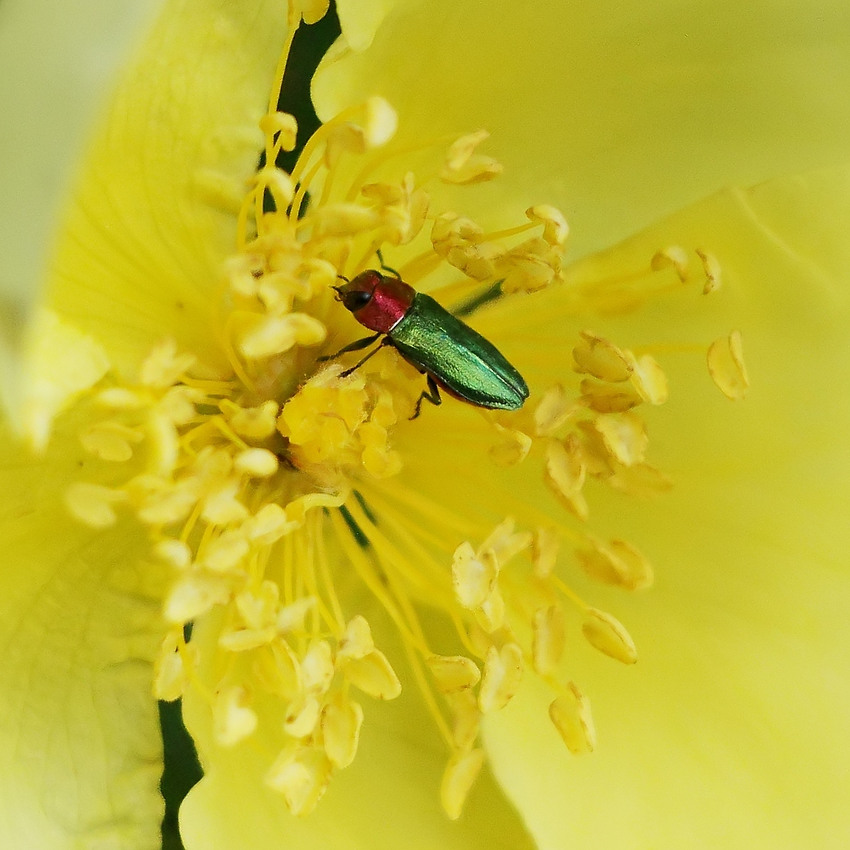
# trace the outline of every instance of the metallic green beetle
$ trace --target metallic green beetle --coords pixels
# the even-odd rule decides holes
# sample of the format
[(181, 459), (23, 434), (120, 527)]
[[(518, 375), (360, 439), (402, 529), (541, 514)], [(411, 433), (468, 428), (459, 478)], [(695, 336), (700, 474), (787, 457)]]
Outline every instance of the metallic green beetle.
[[(381, 342), (354, 366), (342, 372), (340, 378), (349, 375), (385, 345), (393, 346), (409, 363), (427, 376), (427, 386), (418, 399), (412, 419), (419, 417), (423, 401), (427, 400), (435, 405), (441, 404), (440, 387), (468, 403), (485, 408), (514, 410), (522, 407), (530, 392), (522, 376), (491, 343), (424, 293), (418, 293), (395, 273), (393, 277), (371, 269), (358, 274), (354, 279), (336, 288), (338, 298), (362, 326), (377, 332), (372, 336), (351, 343), (327, 359), (367, 347), (383, 335)], [(384, 271), (394, 271), (384, 266)]]

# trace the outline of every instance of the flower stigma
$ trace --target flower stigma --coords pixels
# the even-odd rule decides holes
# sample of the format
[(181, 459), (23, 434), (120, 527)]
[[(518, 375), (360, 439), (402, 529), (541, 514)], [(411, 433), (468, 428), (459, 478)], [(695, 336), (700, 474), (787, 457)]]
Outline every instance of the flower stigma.
[[(346, 376), (347, 356), (323, 360), (357, 337), (351, 317), (334, 299), (333, 285), (377, 265), (380, 250), (407, 283), (471, 318), (480, 307), (527, 299), (549, 287), (570, 285), (561, 263), (569, 230), (561, 212), (545, 203), (531, 208), (515, 226), (492, 233), (452, 208), (433, 209), (432, 184), (463, 197), (464, 187), (499, 177), (500, 163), (480, 152), (486, 132), (423, 143), (422, 150), (445, 152), (429, 172), (392, 171), (405, 156), (391, 148), (398, 118), (390, 104), (377, 96), (342, 113), (315, 131), (289, 174), (274, 166), (279, 150), (295, 148), (296, 119), (271, 108), (260, 122), (266, 153), (238, 215), (235, 251), (223, 269), (217, 337), (231, 369), (223, 375), (166, 339), (150, 352), (130, 384), (108, 373), (91, 393), (97, 413), (79, 435), (86, 452), (106, 463), (127, 468), (126, 479), (115, 487), (78, 480), (66, 494), (71, 513), (92, 527), (106, 527), (128, 512), (149, 529), (152, 555), (172, 572), (163, 610), (168, 626), (155, 672), (154, 695), (171, 701), (196, 688), (207, 704), (215, 742), (233, 748), (258, 737), (272, 743), (263, 778), (295, 816), (312, 812), (335, 774), (354, 762), (371, 700), (393, 700), (406, 688), (417, 690), (447, 750), (439, 796), (447, 816), (457, 818), (487, 758), (479, 737), (483, 718), (506, 707), (529, 676), (538, 677), (552, 693), (548, 717), (572, 754), (591, 752), (596, 736), (588, 698), (566, 672), (572, 631), (594, 649), (628, 666), (637, 660), (636, 646), (622, 622), (585, 601), (566, 579), (570, 565), (598, 583), (634, 592), (651, 586), (654, 570), (629, 541), (600, 539), (589, 530), (586, 487), (590, 480), (640, 498), (668, 490), (671, 481), (647, 460), (649, 440), (641, 408), (662, 405), (667, 397), (666, 375), (649, 350), (632, 351), (579, 325), (579, 315), (622, 309), (698, 279), (708, 296), (722, 284), (719, 263), (708, 251), (663, 247), (634, 278), (574, 287), (572, 366), (560, 383), (535, 387), (523, 411), (475, 411), (464, 421), (490, 479), (518, 469), (559, 501), (550, 517), (507, 502), (490, 526), (445, 510), (438, 492), (413, 492), (403, 481), (425, 419), (445, 413), (431, 408), (411, 422), (425, 377), (388, 347)], [(708, 372), (726, 396), (741, 397), (748, 383), (738, 331), (709, 347)], [(442, 470), (446, 487), (456, 472), (450, 446), (429, 461)], [(430, 627), (435, 611), (446, 628)], [(199, 629), (216, 640), (197, 641)]]

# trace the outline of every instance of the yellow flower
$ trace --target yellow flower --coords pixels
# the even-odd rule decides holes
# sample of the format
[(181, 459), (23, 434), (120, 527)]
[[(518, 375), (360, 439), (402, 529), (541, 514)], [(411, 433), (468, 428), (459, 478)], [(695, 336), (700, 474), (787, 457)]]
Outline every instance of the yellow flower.
[[(843, 527), (846, 348), (848, 175), (840, 168), (715, 195), (649, 227), (650, 220), (733, 179), (747, 182), (834, 161), (845, 137), (846, 107), (774, 96), (774, 48), (815, 44), (810, 5), (795, 18), (716, 23), (717, 9), (694, 9), (683, 23), (663, 8), (602, 14), (597, 5), (394, 4), (380, 28), (383, 4), (338, 4), (346, 40), (362, 54), (338, 56), (316, 79), (323, 124), (290, 175), (255, 163), (293, 145), (293, 120), (274, 110), (280, 53), (301, 11), (311, 21), (323, 4), (240, 3), (176, 0), (167, 7), (120, 84), (107, 120), (93, 142), (58, 240), (44, 315), (37, 318), (15, 419), (44, 454), (33, 458), (7, 434), (2, 692), (3, 846), (155, 847), (160, 814), (154, 695), (182, 702), (205, 772), (180, 813), (186, 848), (299, 847), (831, 846), (847, 832), (842, 779), (850, 731), (845, 717)], [(522, 370), (532, 394), (523, 411), (486, 411), (449, 397), (410, 421), (426, 382), (396, 351), (383, 349), (348, 376), (359, 354), (326, 360), (362, 331), (333, 296), (332, 284), (384, 262), (449, 306), (467, 305), (469, 321)], [(577, 232), (574, 263), (561, 258), (567, 225), (553, 203), (563, 203)], [(833, 75), (844, 69), (843, 51), (824, 52)], [(799, 56), (781, 69), (802, 88)], [(617, 248), (587, 254), (647, 225)], [(770, 69), (770, 88), (751, 84)]]

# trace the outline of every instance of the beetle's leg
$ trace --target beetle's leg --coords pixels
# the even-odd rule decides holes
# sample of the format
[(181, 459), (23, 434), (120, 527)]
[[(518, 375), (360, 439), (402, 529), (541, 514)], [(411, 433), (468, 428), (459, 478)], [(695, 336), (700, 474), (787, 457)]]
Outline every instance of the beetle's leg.
[(380, 262), (380, 268), (384, 271), (390, 272), (399, 280), (401, 280), (401, 277), (398, 271), (393, 268), (387, 266), (384, 261), (381, 250), (379, 248), (376, 252)]
[(442, 401), (437, 383), (429, 373), (427, 376), (427, 390), (422, 391), (419, 398), (416, 403), (414, 414), (409, 418), (412, 420), (418, 418), (421, 412), (421, 408), (423, 401), (427, 400), (435, 406), (440, 406)]
[[(339, 378), (345, 378), (351, 374), (377, 353), (380, 349), (386, 345), (391, 344), (389, 337), (385, 337), (373, 350), (368, 353), (352, 367), (349, 368), (340, 373)], [(374, 338), (368, 340), (371, 342)], [(365, 345), (359, 347), (365, 347)]]
[(357, 340), (345, 346), (332, 355), (328, 355), (317, 358), (318, 362), (335, 359), (345, 353), (352, 351), (356, 351), (366, 347), (375, 341), (382, 334), (378, 333), (371, 336)]

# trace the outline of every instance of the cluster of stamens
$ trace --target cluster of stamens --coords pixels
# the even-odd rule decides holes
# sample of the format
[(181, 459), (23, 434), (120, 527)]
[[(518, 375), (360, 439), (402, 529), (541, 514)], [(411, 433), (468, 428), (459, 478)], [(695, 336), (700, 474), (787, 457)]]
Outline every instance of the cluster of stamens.
[[(155, 694), (173, 700), (194, 689), (208, 700), (217, 745), (231, 748), (260, 733), (274, 744), (265, 778), (295, 815), (313, 809), (334, 773), (354, 760), (365, 714), (357, 694), (386, 701), (415, 682), (450, 752), (440, 795), (447, 814), (456, 818), (485, 758), (477, 743), (482, 717), (507, 705), (530, 670), (552, 689), (549, 717), (573, 753), (593, 750), (595, 735), (587, 699), (563, 671), (570, 612), (578, 612), (581, 632), (591, 646), (627, 664), (638, 657), (630, 636), (614, 617), (587, 604), (566, 584), (556, 566), (564, 539), (572, 543), (575, 563), (596, 580), (633, 591), (650, 585), (653, 570), (629, 542), (601, 540), (587, 531), (586, 481), (595, 479), (626, 492), (663, 491), (670, 482), (646, 461), (648, 438), (637, 408), (665, 402), (665, 373), (649, 353), (634, 353), (588, 331), (578, 332), (573, 349), (576, 388), (555, 385), (533, 395), (525, 411), (481, 416), (477, 421), (490, 443), (493, 470), (528, 463), (537, 446), (541, 479), (578, 523), (567, 533), (564, 521), (518, 530), (510, 517), (484, 535), (454, 538), (443, 561), (413, 536), (386, 531), (380, 487), (404, 474), (405, 459), (393, 442), (398, 429), (407, 427), (423, 378), (391, 351), (343, 378), (341, 364), (317, 360), (351, 335), (352, 321), (332, 299), (336, 279), (374, 265), (375, 250), (408, 248), (401, 275), (414, 286), (436, 268), (452, 267), (461, 281), (452, 292), (472, 295), (498, 286), (500, 298), (559, 284), (566, 222), (554, 207), (533, 207), (522, 225), (492, 234), (455, 212), (432, 213), (424, 183), (407, 174), (392, 182), (370, 178), (391, 159), (380, 151), (393, 135), (396, 116), (377, 98), (323, 126), (305, 148), (291, 175), (274, 167), (277, 151), (295, 145), (292, 117), (274, 112), (263, 120), (268, 165), (259, 172), (240, 215), (238, 252), (226, 266), (227, 294), (220, 331), (232, 371), (215, 377), (165, 342), (141, 366), (135, 386), (103, 386), (95, 397), (104, 415), (80, 436), (87, 451), (134, 470), (118, 488), (78, 482), (68, 493), (71, 511), (92, 526), (106, 526), (128, 509), (150, 529), (154, 554), (174, 572), (163, 610), (169, 626), (157, 667)], [(455, 140), (435, 178), (459, 185), (496, 177), (499, 164), (476, 152), (484, 133)], [(434, 652), (420, 620), (419, 602), (440, 607), (456, 628), (457, 652)], [(745, 383), (739, 341), (731, 340), (708, 357), (721, 387)], [(376, 646), (366, 611), (373, 607), (395, 629), (402, 651)], [(679, 249), (666, 249), (652, 264), (660, 272), (685, 262)], [(216, 639), (202, 645), (215, 656), (200, 665), (198, 634)], [(353, 575), (361, 588), (353, 608), (345, 593)], [(720, 278), (711, 257), (703, 255), (707, 280)], [(267, 192), (275, 209), (262, 211)]]

